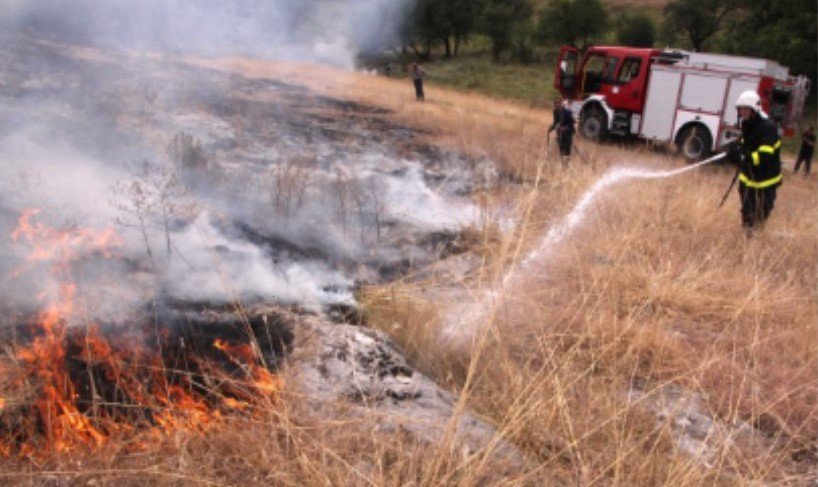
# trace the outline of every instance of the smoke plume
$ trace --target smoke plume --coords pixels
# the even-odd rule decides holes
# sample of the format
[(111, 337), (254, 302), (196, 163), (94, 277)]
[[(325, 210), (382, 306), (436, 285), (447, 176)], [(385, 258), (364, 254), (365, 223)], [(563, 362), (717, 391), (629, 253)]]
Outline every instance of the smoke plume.
[(357, 53), (376, 51), (395, 46), (401, 23), (410, 0), (142, 0), (137, 2), (129, 0), (1, 0), (0, 5), (0, 25), (33, 30), (64, 40), (86, 43), (108, 48), (139, 49), (216, 54), (242, 54), (277, 59), (312, 60), (350, 68)]
[[(349, 1), (182, 1), (0, 0), (0, 163), (5, 170), (0, 182), (0, 292), (6, 299), (3, 305), (38, 307), (43, 299), (58, 299), (65, 278), (74, 281), (90, 313), (110, 321), (156, 296), (187, 301), (229, 302), (238, 299), (272, 300), (317, 309), (335, 304), (351, 305), (356, 282), (384, 282), (413, 267), (438, 259), (463, 226), (473, 224), (479, 212), (467, 198), (472, 189), (492, 183), (496, 175), (491, 164), (420, 145), (410, 131), (379, 118), (377, 109), (310, 93), (308, 89), (274, 80), (256, 80), (195, 67), (160, 57), (133, 56), (133, 51), (209, 54), (309, 59), (350, 67), (356, 53), (391, 46), (407, 2), (390, 0)], [(26, 208), (39, 209), (31, 224), (64, 232), (113, 227), (122, 238), (113, 249), (70, 248), (72, 267), (54, 278), (58, 257), (30, 262), (34, 242), (8, 239)], [(76, 44), (98, 46), (98, 51), (78, 50)]]

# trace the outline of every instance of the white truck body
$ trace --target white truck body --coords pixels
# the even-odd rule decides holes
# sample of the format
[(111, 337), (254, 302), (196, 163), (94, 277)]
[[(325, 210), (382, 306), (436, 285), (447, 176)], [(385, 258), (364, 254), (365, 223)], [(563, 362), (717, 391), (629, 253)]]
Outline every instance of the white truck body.
[(647, 139), (663, 141), (674, 141), (684, 127), (693, 122), (701, 123), (710, 130), (713, 150), (720, 146), (726, 141), (729, 127), (735, 127), (738, 121), (736, 111), (733, 104), (741, 92), (748, 90), (758, 90), (760, 77), (747, 74), (726, 71), (674, 65), (653, 65), (647, 91), (645, 106), (638, 129), (634, 133)]
[(784, 135), (792, 136), (800, 118), (805, 98), (809, 91), (809, 81), (805, 76), (791, 77), (787, 68), (772, 60), (726, 55), (615, 46), (591, 46), (582, 57), (576, 47), (564, 46), (560, 49), (554, 87), (566, 98), (572, 100), (572, 107), (580, 122), (580, 134), (593, 140), (602, 140), (609, 134), (638, 136), (650, 140), (675, 143), (687, 159), (701, 158), (718, 149), (737, 132), (738, 117), (734, 104), (742, 92), (752, 90), (759, 94), (763, 107), (778, 124)]

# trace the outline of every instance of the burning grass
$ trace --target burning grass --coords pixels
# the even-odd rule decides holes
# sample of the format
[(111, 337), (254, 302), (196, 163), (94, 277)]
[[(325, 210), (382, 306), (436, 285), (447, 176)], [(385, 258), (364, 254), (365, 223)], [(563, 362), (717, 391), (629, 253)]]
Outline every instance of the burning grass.
[[(42, 458), (12, 456), (2, 461), (4, 481), (42, 483), (52, 481), (178, 484), (471, 485), (503, 483), (510, 485), (747, 485), (755, 482), (799, 485), (814, 480), (818, 431), (815, 342), (818, 337), (816, 179), (787, 178), (768, 226), (749, 240), (740, 231), (736, 198), (715, 209), (731, 175), (725, 168), (707, 168), (666, 180), (632, 182), (613, 187), (596, 201), (584, 222), (523, 269), (515, 267), (609, 166), (631, 163), (662, 169), (682, 164), (660, 152), (638, 147), (593, 146), (580, 140), (569, 170), (562, 170), (544, 136), (551, 117), (545, 111), (430, 87), (425, 104), (412, 101), (411, 83), (325, 69), (241, 60), (196, 62), (246, 76), (303, 84), (316, 91), (391, 110), (384, 117), (425, 130), (430, 141), (494, 159), (501, 167), (506, 185), (486, 198), (486, 205), (506, 207), (516, 220), (514, 231), (500, 232), (500, 221), (473, 231), (481, 265), (470, 274), (435, 273), (361, 291), (368, 322), (392, 334), (415, 366), (460, 395), (460, 408), (474, 409), (526, 455), (527, 465), (506, 470), (487, 452), (460, 452), (449, 438), (430, 446), (400, 432), (378, 430), (378, 419), (351, 414), (344, 403), (325, 405), (327, 415), (307, 407), (309, 399), (278, 390), (273, 401), (251, 401), (257, 414), (247, 415), (213, 402), (206, 393), (195, 398), (223, 416), (214, 428), (181, 428), (155, 439), (142, 451), (128, 449), (129, 441), (100, 426), (107, 446), (81, 456), (82, 465), (72, 463), (72, 453), (50, 452)], [(84, 333), (54, 336), (73, 344), (67, 353), (88, 369), (102, 375), (116, 373), (104, 347), (84, 356), (94, 328)], [(243, 384), (257, 384), (249, 355), (209, 339), (207, 355), (225, 370), (239, 362)], [(0, 365), (0, 388), (7, 392), (33, 362), (14, 351)], [(181, 382), (186, 392), (213, 389), (192, 384), (190, 372), (175, 372), (155, 384)], [(3, 395), (3, 417), (19, 403), (37, 404), (26, 392)], [(209, 368), (192, 373), (203, 385), (224, 375)], [(467, 339), (447, 333), (454, 313)], [(219, 402), (243, 397), (230, 389), (218, 389)], [(125, 414), (104, 409), (90, 422)], [(76, 408), (89, 409), (94, 402), (87, 397)], [(38, 438), (48, 438), (47, 428), (36, 426)], [(160, 427), (151, 417), (143, 433)], [(500, 287), (510, 268), (515, 276)], [(251, 395), (268, 397), (260, 386)], [(80, 443), (96, 444), (92, 434)]]
[[(12, 330), (12, 345), (3, 363), (4, 381), (0, 393), (0, 454), (34, 458), (86, 448), (100, 449), (114, 436), (134, 448), (145, 448), (144, 437), (158, 437), (177, 430), (202, 431), (220, 422), (226, 412), (247, 411), (262, 403), (269, 403), (281, 389), (280, 379), (270, 371), (255, 336), (261, 331), (258, 319), (196, 327), (156, 314), (142, 325), (104, 326), (94, 321), (78, 297), (72, 271), (77, 260), (96, 257), (109, 258), (121, 242), (113, 230), (74, 229), (59, 230), (35, 221), (37, 210), (22, 213), (12, 239), (29, 250), (28, 264), (14, 273), (23, 274), (36, 265), (47, 266), (55, 292), (42, 291), (43, 308)], [(267, 340), (281, 356), (286, 344), (283, 339), (277, 343)]]

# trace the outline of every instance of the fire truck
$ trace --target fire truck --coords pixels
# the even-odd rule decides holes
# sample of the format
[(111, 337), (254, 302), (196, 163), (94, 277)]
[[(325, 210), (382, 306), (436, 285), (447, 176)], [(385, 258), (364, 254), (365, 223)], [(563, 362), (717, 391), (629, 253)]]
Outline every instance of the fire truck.
[(582, 54), (575, 48), (563, 45), (558, 56), (554, 84), (558, 91), (571, 102), (572, 109), (579, 118), (579, 133), (586, 138), (601, 141), (610, 135), (635, 136), (648, 140), (674, 143), (686, 159), (697, 160), (706, 157), (737, 135), (737, 112), (733, 105), (740, 93), (746, 90), (755, 90), (761, 98), (763, 110), (777, 122), (783, 135), (792, 137), (810, 87), (808, 77), (790, 77), (788, 69), (771, 60), (717, 54), (616, 46), (592, 46)]

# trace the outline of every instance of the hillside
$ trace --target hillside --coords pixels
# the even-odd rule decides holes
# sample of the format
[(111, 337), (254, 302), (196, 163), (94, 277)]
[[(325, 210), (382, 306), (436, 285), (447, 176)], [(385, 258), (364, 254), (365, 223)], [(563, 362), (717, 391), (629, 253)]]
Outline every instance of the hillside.
[(661, 9), (671, 1), (669, 0), (606, 0), (602, 3), (611, 8), (630, 8), (635, 10), (644, 9)]
[[(635, 10), (642, 9), (657, 10), (662, 8), (671, 1), (669, 0), (603, 0), (602, 4), (611, 9), (615, 9), (630, 8)], [(535, 0), (534, 4), (540, 6), (545, 5), (548, 0)]]
[[(662, 147), (595, 145), (579, 139), (569, 167), (562, 168), (546, 135), (550, 110), (429, 85), (426, 102), (415, 102), (409, 81), (306, 64), (235, 58), (140, 55), (25, 40), (3, 65), (5, 110), (19, 122), (1, 139), (16, 177), (4, 184), (2, 221), (15, 241), (7, 243), (7, 299), (19, 296), (32, 307), (35, 285), (50, 284), (42, 294), (64, 299), (34, 315), (18, 304), (3, 303), (8, 340), (0, 364), (0, 484), (174, 485), (802, 485), (813, 481), (816, 466), (818, 334), (818, 177), (792, 177), (790, 160), (774, 211), (766, 227), (748, 239), (740, 227), (737, 196), (717, 207), (733, 173), (722, 166), (690, 167)], [(52, 364), (64, 359), (82, 400), (71, 413), (36, 398), (38, 380), (67, 387)], [(127, 321), (137, 311), (149, 317), (173, 317), (173, 325), (158, 319), (141, 332), (156, 335), (159, 349), (176, 344), (158, 365), (146, 358)], [(331, 366), (351, 356), (391, 384), (384, 394), (373, 393), (369, 377)], [(335, 395), (319, 387), (337, 375), (349, 376), (350, 387)], [(83, 228), (115, 221), (118, 238), (103, 239)], [(173, 341), (180, 327), (192, 327), (209, 342)], [(33, 355), (61, 337), (74, 346), (59, 354)], [(460, 442), (460, 427), (464, 422), (483, 434), (483, 442)], [(448, 407), (445, 423), (429, 415), (431, 398)], [(96, 338), (126, 343), (124, 355), (116, 356)], [(139, 402), (156, 383), (172, 382), (146, 403)], [(118, 165), (148, 153), (156, 165)], [(398, 359), (375, 330), (388, 335), (407, 362)], [(16, 212), (31, 200), (43, 203), (42, 212)], [(408, 379), (422, 374), (432, 380), (415, 390)], [(275, 326), (286, 320), (299, 332), (294, 338)], [(36, 333), (25, 329), (31, 322), (53, 324)], [(90, 322), (96, 315), (107, 317), (102, 331)], [(41, 247), (43, 237), (69, 246)], [(413, 399), (421, 412), (401, 410)], [(90, 188), (72, 182), (80, 179), (98, 182)], [(80, 317), (68, 319), (75, 300)]]

